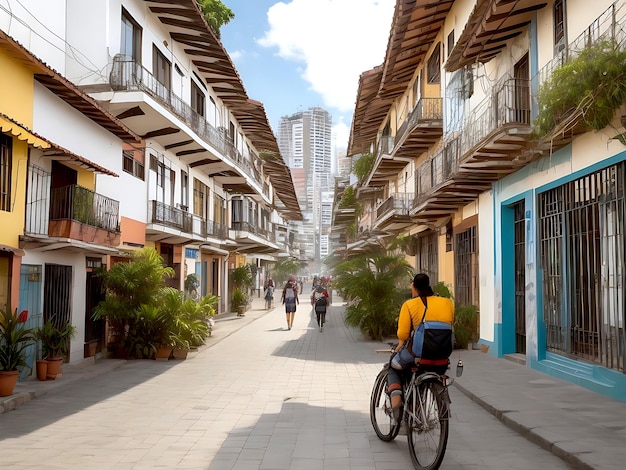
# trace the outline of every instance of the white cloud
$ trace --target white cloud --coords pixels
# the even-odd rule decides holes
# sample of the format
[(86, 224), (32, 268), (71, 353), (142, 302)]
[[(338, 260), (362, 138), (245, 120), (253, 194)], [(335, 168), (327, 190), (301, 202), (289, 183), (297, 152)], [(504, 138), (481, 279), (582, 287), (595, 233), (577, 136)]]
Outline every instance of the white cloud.
[(333, 126), (332, 132), (333, 132), (335, 139), (335, 147), (338, 149), (346, 149), (348, 144), (349, 136), (349, 132), (350, 130), (342, 118), (340, 118), (339, 122)]
[(326, 106), (335, 108), (343, 112), (353, 112), (358, 85), (359, 74), (383, 63), (390, 30), (395, 0), (293, 0), (289, 3), (278, 2), (268, 9), (269, 30), (256, 42), (265, 47), (277, 47), (279, 56), (287, 60), (303, 62), (302, 76), (310, 85), (312, 90), (320, 94)]
[(231, 60), (236, 61), (243, 57), (245, 54), (246, 53), (242, 50), (235, 50), (237, 51), (229, 52), (229, 55), (231, 59)]

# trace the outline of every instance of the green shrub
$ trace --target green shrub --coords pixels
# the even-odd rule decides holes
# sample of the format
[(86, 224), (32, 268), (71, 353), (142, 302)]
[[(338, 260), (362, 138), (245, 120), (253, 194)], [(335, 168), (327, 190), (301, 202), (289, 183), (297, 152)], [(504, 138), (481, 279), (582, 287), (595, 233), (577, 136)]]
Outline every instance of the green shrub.
[(408, 298), (407, 290), (412, 276), (411, 267), (402, 256), (390, 256), (379, 253), (372, 253), (359, 256), (336, 266), (333, 276), (333, 287), (348, 304), (345, 311), (344, 320), (348, 326), (359, 328), (362, 333), (373, 340), (382, 340), (387, 337), (395, 336), (397, 331), (397, 320), (402, 303)]
[(466, 349), (469, 343), (473, 343), (476, 342), (478, 307), (471, 305), (462, 306), (456, 307), (454, 315), (454, 321), (455, 347), (459, 349)]
[(248, 297), (245, 292), (237, 288), (235, 288), (232, 293), (231, 300), (231, 311), (236, 312), (240, 306), (247, 306), (248, 301)]

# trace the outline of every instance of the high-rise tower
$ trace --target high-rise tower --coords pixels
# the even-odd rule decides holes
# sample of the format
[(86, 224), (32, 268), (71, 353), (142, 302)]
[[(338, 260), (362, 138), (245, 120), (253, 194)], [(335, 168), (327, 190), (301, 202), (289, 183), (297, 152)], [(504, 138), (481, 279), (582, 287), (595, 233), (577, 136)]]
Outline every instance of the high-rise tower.
[(309, 260), (319, 260), (322, 254), (320, 250), (321, 238), (325, 231), (326, 226), (322, 211), (323, 194), (333, 190), (332, 159), (332, 117), (327, 111), (320, 107), (312, 107), (305, 111), (298, 112), (281, 118), (278, 128), (278, 143), (280, 151), (291, 171), (295, 189), (304, 217), (304, 221), (302, 229), (304, 254)]

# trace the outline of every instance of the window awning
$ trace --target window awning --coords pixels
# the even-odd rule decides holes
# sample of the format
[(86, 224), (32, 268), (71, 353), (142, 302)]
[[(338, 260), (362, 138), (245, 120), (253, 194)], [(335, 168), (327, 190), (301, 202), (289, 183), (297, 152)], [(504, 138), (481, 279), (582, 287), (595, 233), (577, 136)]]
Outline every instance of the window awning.
[(25, 251), (21, 249), (13, 247), (8, 245), (0, 244), (0, 252), (12, 253), (13, 255), (21, 257), (25, 256)]
[(30, 145), (37, 148), (46, 149), (50, 148), (51, 144), (41, 137), (36, 135), (25, 127), (13, 120), (3, 113), (0, 113), (0, 129), (1, 131), (12, 135), (19, 140), (25, 141)]

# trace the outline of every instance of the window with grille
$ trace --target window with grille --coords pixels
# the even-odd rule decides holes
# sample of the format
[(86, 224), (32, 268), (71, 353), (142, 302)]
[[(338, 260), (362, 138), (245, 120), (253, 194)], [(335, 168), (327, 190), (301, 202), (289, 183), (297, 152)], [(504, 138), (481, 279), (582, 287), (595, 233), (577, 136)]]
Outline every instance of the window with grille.
[(624, 359), (626, 312), (624, 308), (624, 266), (626, 211), (624, 188), (626, 177), (626, 164), (621, 162), (542, 193), (538, 195), (540, 258), (542, 277), (543, 321), (546, 331), (546, 350), (582, 358), (622, 372), (626, 372)]
[(156, 46), (157, 45), (153, 45), (153, 74), (159, 83), (167, 90), (171, 90), (171, 64)]
[(428, 84), (436, 84), (440, 83), (441, 63), (441, 55), (440, 51), (441, 47), (441, 43), (437, 43), (431, 55), (428, 60), (427, 64)]
[(4, 134), (0, 134), (0, 210), (10, 212), (11, 210), (11, 200), (12, 150), (12, 139)]
[(454, 31), (453, 29), (448, 35), (447, 38), (447, 52), (446, 50), (447, 57), (449, 57), (454, 47), (455, 42)]
[(141, 43), (142, 29), (134, 20), (126, 10), (122, 8), (120, 53), (124, 55), (129, 59), (133, 60), (138, 63), (141, 63)]
[(566, 39), (565, 36), (565, 9), (564, 0), (556, 0), (553, 7), (553, 17), (554, 37), (555, 51), (558, 52), (562, 50), (565, 46)]
[(143, 181), (145, 177), (145, 171), (144, 164), (136, 159), (134, 154), (135, 152), (131, 150), (123, 150), (123, 170), (128, 173)]
[(226, 204), (224, 198), (214, 193), (214, 220), (216, 223), (225, 224), (226, 220)]
[(201, 116), (205, 116), (205, 95), (195, 81), (191, 79), (191, 107)]
[(478, 278), (478, 274), (477, 229), (475, 225), (456, 234), (455, 239), (455, 304), (459, 306), (474, 305), (479, 305)]
[(189, 177), (187, 172), (181, 170), (181, 209), (187, 211), (189, 202), (189, 187), (188, 189), (189, 183)]
[(194, 178), (194, 183), (193, 194), (194, 200), (193, 213), (198, 216), (204, 218), (208, 217), (207, 205), (209, 197), (209, 188), (205, 184), (198, 180), (199, 179)]

